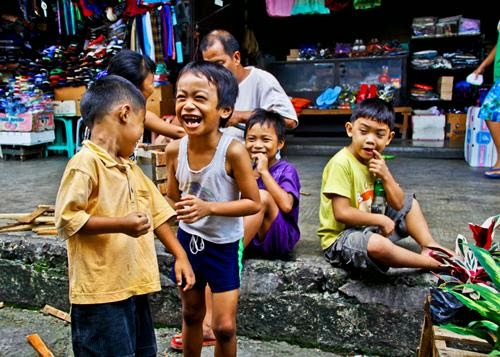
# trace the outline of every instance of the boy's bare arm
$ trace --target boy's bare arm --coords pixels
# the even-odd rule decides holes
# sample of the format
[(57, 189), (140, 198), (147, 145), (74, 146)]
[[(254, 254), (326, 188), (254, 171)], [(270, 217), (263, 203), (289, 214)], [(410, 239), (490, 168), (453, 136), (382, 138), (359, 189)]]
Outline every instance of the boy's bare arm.
[(167, 157), (167, 195), (170, 200), (177, 202), (180, 200), (180, 193), (177, 180), (175, 176), (176, 171), (177, 167), (177, 160), (179, 148), (179, 140), (176, 140), (169, 143), (165, 149)]
[(404, 203), (404, 192), (397, 182), (395, 180), (386, 164), (386, 163), (383, 157), (378, 151), (374, 150), (374, 157), (370, 161), (368, 167), (370, 172), (381, 178), (386, 194), (387, 201), (391, 207), (397, 210), (403, 209)]
[(176, 260), (174, 268), (175, 272), (177, 285), (182, 287), (183, 291), (186, 291), (193, 287), (195, 280), (195, 276), (186, 254), (179, 242), (174, 235), (168, 223), (166, 222), (155, 228), (155, 234), (169, 252), (174, 256)]
[(336, 195), (332, 195), (331, 200), (332, 198), (333, 211), (335, 218), (337, 221), (351, 227), (376, 226), (380, 227), (382, 235), (388, 236), (393, 232), (395, 225), (393, 221), (388, 217), (382, 214), (376, 214), (365, 212), (351, 206), (350, 201), (347, 197)]
[(91, 216), (78, 232), (82, 234), (93, 234), (116, 233), (123, 233), (134, 237), (138, 237), (147, 233), (151, 227), (150, 221), (146, 213), (138, 212), (133, 212), (123, 217), (113, 217)]
[(291, 211), (293, 207), (294, 199), (293, 195), (283, 189), (274, 179), (268, 170), (266, 170), (259, 173), (265, 186), (267, 191), (268, 191), (277, 205), (280, 211), (287, 213)]

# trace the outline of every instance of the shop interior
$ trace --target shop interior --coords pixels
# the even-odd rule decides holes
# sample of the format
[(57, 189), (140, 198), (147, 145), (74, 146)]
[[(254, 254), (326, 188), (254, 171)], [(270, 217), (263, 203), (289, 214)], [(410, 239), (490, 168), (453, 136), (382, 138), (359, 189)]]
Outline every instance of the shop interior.
[[(98, 2), (94, 1), (48, 0), (22, 1), (8, 0), (2, 6), (0, 28), (0, 70), (1, 76), (0, 133), (19, 130), (8, 117), (29, 117), (34, 130), (64, 126), (71, 128), (74, 141), (71, 151), (78, 147), (80, 134), (78, 101), (85, 88), (106, 65), (111, 57), (124, 47), (147, 53), (159, 66), (155, 77), (158, 93), (147, 102), (161, 118), (174, 114), (172, 86), (177, 72), (187, 61), (198, 57), (197, 48), (201, 36), (215, 28), (227, 29), (239, 40), (244, 63), (264, 68), (274, 74), (290, 97), (301, 99), (298, 107), (300, 126), (289, 135), (302, 136), (340, 136), (353, 106), (362, 98), (375, 95), (392, 102), (397, 112), (397, 137), (405, 139), (449, 140), (450, 135), (463, 143), (467, 108), (478, 103), (481, 94), (490, 87), (492, 79), (491, 67), (485, 73), (483, 86), (472, 86), (464, 80), (477, 66), (493, 46), (497, 35), (497, 19), (486, 15), (488, 2), (441, 1), (437, 4), (429, 0), (411, 3), (394, 0), (385, 0), (362, 3), (353, 1), (318, 1), (318, 8), (292, 9), (293, 15), (275, 14), (270, 2), (241, 0), (200, 2), (186, 0), (166, 2), (113, 0)], [(420, 114), (446, 118), (436, 121), (438, 130), (420, 133), (414, 118)], [(317, 101), (325, 91), (333, 89), (339, 94), (334, 101)], [(65, 131), (43, 139), (54, 140), (57, 153), (64, 140)], [(454, 134), (450, 132), (446, 116), (450, 116), (458, 127)], [(2, 145), (15, 145), (23, 142), (12, 138), (0, 140)], [(155, 27), (161, 33), (154, 39), (148, 30)], [(155, 138), (145, 135), (146, 142)], [(20, 93), (30, 93), (22, 99)]]

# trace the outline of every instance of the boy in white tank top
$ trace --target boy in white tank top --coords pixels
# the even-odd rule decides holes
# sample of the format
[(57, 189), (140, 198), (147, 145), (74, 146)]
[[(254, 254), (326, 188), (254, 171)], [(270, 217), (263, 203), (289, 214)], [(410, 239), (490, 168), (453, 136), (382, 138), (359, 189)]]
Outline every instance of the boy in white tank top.
[(238, 85), (231, 72), (219, 64), (207, 62), (190, 62), (181, 71), (177, 80), (176, 114), (188, 136), (170, 143), (167, 148), (168, 168), (168, 196), (174, 201), (179, 224), (178, 239), (186, 251), (196, 277), (196, 283), (193, 289), (186, 291), (179, 290), (182, 299), (183, 329), (182, 341), (185, 355), (200, 355), (203, 339), (202, 324), (205, 313), (205, 285), (209, 285), (212, 291), (212, 303), (213, 309), (212, 326), (216, 339), (215, 354), (221, 356), (236, 356), (236, 316), (240, 282), (239, 277), (241, 262), (240, 246), (243, 235), (243, 216), (255, 214), (260, 208), (259, 190), (252, 174), (251, 160), (245, 148), (241, 143), (222, 133), (219, 129), (231, 116), (238, 91)]

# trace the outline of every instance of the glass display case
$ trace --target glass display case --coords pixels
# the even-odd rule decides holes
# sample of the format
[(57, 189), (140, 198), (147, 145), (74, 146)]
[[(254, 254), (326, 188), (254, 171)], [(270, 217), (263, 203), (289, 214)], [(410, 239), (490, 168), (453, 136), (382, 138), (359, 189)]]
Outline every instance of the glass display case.
[(407, 55), (400, 55), (396, 56), (361, 57), (347, 58), (336, 58), (320, 60), (313, 60), (273, 62), (267, 68), (279, 81), (289, 96), (306, 98), (314, 101), (325, 89), (339, 85), (348, 85), (352, 91), (357, 92), (361, 84), (374, 84), (381, 87), (385, 84), (391, 84), (397, 88), (393, 101), (393, 105), (401, 105), (406, 103), (407, 99), (406, 77)]

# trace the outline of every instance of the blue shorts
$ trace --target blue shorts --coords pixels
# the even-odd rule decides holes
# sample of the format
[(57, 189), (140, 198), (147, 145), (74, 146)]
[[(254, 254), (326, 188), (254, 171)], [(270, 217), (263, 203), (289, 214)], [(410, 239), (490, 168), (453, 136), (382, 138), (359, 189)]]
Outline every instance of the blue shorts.
[(123, 357), (144, 356), (157, 356), (157, 347), (153, 323), (148, 299), (148, 295), (140, 295), (118, 302), (98, 304), (81, 305), (73, 304), (71, 308), (71, 323), (73, 352), (75, 356), (119, 356)]
[[(202, 289), (208, 284), (214, 293), (223, 292), (239, 289), (240, 285), (240, 274), (242, 266), (242, 239), (232, 243), (222, 244), (216, 244), (190, 234), (179, 228), (177, 234), (178, 240), (186, 252), (196, 278), (195, 288)], [(171, 280), (175, 283), (175, 272), (173, 267), (170, 273)]]

